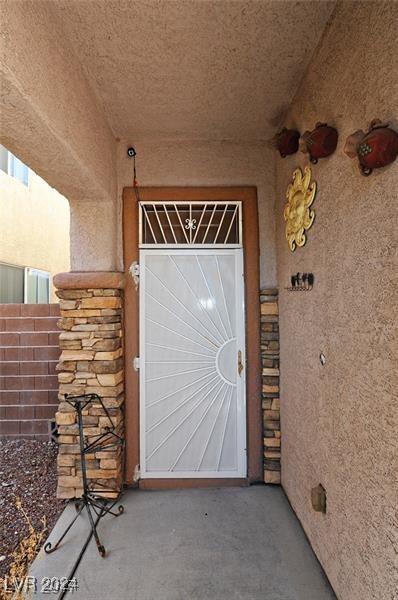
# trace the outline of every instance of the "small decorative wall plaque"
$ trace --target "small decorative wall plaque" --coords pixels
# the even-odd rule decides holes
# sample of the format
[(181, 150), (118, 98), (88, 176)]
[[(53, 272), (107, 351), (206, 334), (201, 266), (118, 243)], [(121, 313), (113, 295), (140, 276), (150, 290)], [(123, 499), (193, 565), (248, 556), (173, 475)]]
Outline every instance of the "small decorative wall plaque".
[(292, 253), (297, 247), (302, 247), (306, 242), (306, 236), (305, 231), (311, 227), (315, 218), (315, 211), (310, 209), (316, 194), (316, 182), (310, 180), (312, 177), (311, 166), (305, 166), (304, 175), (299, 167), (293, 173), (293, 181), (289, 185), (286, 192), (286, 196), (287, 202), (284, 209), (284, 218), (286, 222), (285, 235)]
[(298, 273), (291, 275), (291, 285), (284, 288), (289, 291), (311, 291), (313, 287), (314, 281), (314, 277), (313, 273), (302, 273), (298, 272)]

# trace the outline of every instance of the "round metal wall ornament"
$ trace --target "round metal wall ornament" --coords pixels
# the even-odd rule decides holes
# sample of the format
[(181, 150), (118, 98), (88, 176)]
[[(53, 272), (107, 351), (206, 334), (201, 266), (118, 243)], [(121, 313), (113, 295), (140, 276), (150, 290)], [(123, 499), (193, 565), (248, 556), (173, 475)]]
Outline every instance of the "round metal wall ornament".
[(284, 218), (286, 222), (285, 235), (292, 253), (297, 247), (302, 247), (306, 242), (306, 236), (305, 231), (311, 227), (315, 218), (315, 211), (310, 209), (316, 194), (316, 182), (311, 181), (312, 175), (310, 166), (306, 166), (303, 174), (300, 168), (295, 169), (293, 173), (293, 181), (289, 185), (286, 192), (286, 196), (287, 202), (284, 209)]

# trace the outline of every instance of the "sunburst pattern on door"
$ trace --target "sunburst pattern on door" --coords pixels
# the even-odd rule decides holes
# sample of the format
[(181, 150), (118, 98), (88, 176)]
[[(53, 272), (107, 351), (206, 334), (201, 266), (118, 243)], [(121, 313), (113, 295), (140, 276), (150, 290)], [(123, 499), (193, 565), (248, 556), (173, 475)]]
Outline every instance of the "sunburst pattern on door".
[(237, 284), (236, 251), (204, 252), (168, 251), (146, 251), (142, 257), (143, 277), (141, 284), (141, 302), (145, 302), (141, 324), (141, 355), (144, 355), (141, 388), (145, 400), (141, 407), (141, 426), (145, 430), (143, 443), (145, 455), (145, 473), (173, 473), (176, 477), (205, 474), (212, 476), (236, 476), (241, 467), (238, 416), (242, 419), (241, 395), (237, 364), (238, 343), (243, 331), (243, 306), (237, 307)]

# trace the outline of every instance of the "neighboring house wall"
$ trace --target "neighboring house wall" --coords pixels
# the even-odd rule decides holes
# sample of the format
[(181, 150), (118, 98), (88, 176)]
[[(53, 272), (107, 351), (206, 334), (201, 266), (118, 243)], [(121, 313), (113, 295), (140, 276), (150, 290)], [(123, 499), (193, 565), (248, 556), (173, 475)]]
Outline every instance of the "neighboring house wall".
[(69, 232), (70, 214), (68, 201), (33, 171), (29, 170), (28, 186), (0, 169), (0, 222), (1, 226), (0, 243), (0, 263), (4, 263), (17, 266), (39, 269), (50, 273), (50, 301), (57, 301), (52, 283), (52, 276), (59, 272), (69, 271), (70, 267), (70, 251)]
[[(393, 280), (396, 276), (398, 205), (398, 163), (376, 172), (366, 178), (359, 173), (357, 161), (350, 160), (343, 152), (346, 137), (357, 129), (365, 129), (373, 118), (390, 121), (397, 130), (397, 71), (398, 39), (393, 25), (396, 14), (393, 3), (348, 3), (341, 3), (303, 82), (285, 121), (287, 127), (295, 126), (302, 132), (321, 121), (337, 126), (340, 141), (335, 154), (311, 167), (318, 190), (313, 206), (317, 216), (305, 246), (291, 253), (287, 245), (283, 215), (286, 189), (297, 166), (308, 164), (308, 159), (300, 153), (285, 159), (277, 158), (276, 208), (281, 350), (282, 484), (340, 600), (393, 600), (397, 592), (398, 413), (396, 395), (397, 368), (396, 353), (398, 345), (396, 324), (397, 294)], [(285, 291), (292, 274), (298, 272), (314, 272), (315, 282), (313, 290), (307, 293)], [(310, 492), (320, 482), (327, 493), (327, 514), (316, 513), (311, 507)], [(326, 355), (326, 364), (322, 367), (319, 359), (320, 351)]]
[(59, 314), (59, 304), (0, 304), (0, 437), (23, 437), (47, 440), (51, 438), (51, 431), (58, 405), (58, 381), (56, 373), (56, 366), (60, 354), (59, 345), (59, 332), (57, 325)]

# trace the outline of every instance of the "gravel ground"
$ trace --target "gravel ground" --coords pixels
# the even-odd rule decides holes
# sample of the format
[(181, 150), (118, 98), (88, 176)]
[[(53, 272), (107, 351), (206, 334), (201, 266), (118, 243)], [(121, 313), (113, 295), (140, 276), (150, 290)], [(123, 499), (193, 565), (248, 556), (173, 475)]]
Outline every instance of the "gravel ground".
[(65, 505), (65, 501), (56, 499), (56, 464), (57, 448), (54, 443), (20, 439), (18, 440), (0, 440), (0, 577), (4, 577), (12, 563), (11, 554), (21, 540), (28, 532), (28, 527), (24, 515), (16, 508), (16, 496), (20, 499), (23, 507), (35, 528), (42, 529), (41, 518), (46, 517), (48, 533), (50, 532), (62, 511)]

